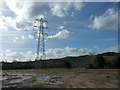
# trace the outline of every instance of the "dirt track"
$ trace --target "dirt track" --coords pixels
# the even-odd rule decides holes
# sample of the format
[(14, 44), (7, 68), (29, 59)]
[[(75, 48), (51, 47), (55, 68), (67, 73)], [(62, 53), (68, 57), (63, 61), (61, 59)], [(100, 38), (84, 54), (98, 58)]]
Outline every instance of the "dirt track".
[[(16, 72), (3, 73), (3, 79), (4, 77), (3, 84), (3, 88), (15, 87), (22, 88), (117, 88), (118, 86), (118, 71), (99, 71), (95, 70), (97, 71), (90, 71), (74, 72), (56, 72), (42, 73), (38, 73), (34, 74), (28, 73), (27, 74), (22, 72), (19, 73), (20, 75), (16, 75), (19, 74)], [(22, 75), (20, 74), (24, 74)]]

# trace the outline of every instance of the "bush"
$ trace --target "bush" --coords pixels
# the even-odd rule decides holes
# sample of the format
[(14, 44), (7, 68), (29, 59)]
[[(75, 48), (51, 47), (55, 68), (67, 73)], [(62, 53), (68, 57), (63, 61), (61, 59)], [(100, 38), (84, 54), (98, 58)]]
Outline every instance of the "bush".
[(117, 56), (119, 57), (115, 60), (114, 65), (115, 68), (120, 69), (120, 56)]
[(98, 65), (97, 63), (98, 68), (104, 68), (106, 66), (106, 62), (104, 58), (102, 57), (104, 56), (98, 55), (97, 54), (97, 59)]
[(95, 68), (93, 64), (89, 64), (89, 67), (90, 69), (94, 69)]
[(70, 62), (69, 61), (65, 61), (65, 68), (69, 69), (73, 67), (72, 66)]

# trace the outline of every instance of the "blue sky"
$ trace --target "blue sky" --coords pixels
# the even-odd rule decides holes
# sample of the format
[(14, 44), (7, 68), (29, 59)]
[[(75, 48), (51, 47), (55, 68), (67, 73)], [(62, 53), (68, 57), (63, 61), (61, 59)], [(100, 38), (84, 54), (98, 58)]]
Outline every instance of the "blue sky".
[(3, 56), (2, 60), (12, 61), (13, 60), (34, 60), (36, 55), (37, 38), (38, 37), (33, 34), (38, 30), (33, 30), (34, 22), (35, 19), (41, 17), (48, 21), (48, 25), (49, 29), (45, 31), (49, 34), (46, 37), (46, 54), (47, 58), (59, 58), (67, 56), (74, 56), (85, 55), (91, 53), (96, 53), (94, 54), (111, 51), (117, 52), (118, 48), (118, 31), (117, 27), (118, 11), (117, 2), (64, 2), (59, 2), (61, 3), (55, 2), (44, 3), (38, 2), (19, 2), (18, 0), (14, 0), (12, 1), (2, 2), (2, 12), (0, 16), (2, 20), (0, 21), (1, 25), (0, 30), (0, 34), (2, 37), (2, 41), (1, 39), (2, 45), (1, 56)]

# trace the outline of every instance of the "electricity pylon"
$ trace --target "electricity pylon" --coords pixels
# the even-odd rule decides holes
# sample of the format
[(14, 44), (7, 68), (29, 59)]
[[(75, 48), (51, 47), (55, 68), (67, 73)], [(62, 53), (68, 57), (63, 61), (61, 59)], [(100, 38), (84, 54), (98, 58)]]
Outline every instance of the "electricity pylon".
[(37, 51), (36, 60), (45, 60), (46, 57), (45, 52), (45, 35), (48, 33), (45, 33), (45, 29), (48, 29), (48, 27), (44, 25), (48, 24), (48, 22), (42, 18), (38, 19), (35, 19), (35, 23), (38, 24), (33, 27), (36, 28), (38, 31), (36, 33), (38, 37), (37, 36), (38, 40), (37, 38), (38, 42), (37, 47)]

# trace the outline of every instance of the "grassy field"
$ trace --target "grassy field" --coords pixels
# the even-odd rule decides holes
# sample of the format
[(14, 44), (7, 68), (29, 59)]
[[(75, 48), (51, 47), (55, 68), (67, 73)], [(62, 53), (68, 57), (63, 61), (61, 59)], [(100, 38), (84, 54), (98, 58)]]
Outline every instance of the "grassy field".
[(76, 68), (72, 69), (60, 68), (50, 68), (48, 69), (28, 69), (14, 70), (1, 70), (4, 72), (76, 72), (89, 71), (119, 71), (120, 69), (88, 69)]

